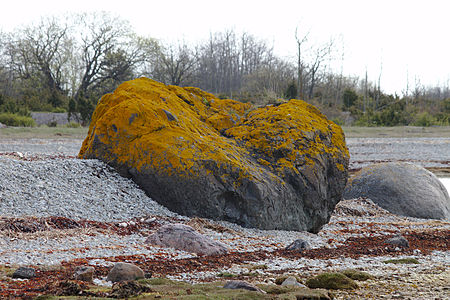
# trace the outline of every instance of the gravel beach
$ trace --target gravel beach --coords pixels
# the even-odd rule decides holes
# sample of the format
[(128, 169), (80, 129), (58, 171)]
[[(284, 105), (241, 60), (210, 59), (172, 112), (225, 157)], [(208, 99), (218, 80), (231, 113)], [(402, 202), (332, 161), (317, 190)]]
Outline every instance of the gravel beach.
[[(305, 232), (269, 231), (243, 228), (233, 224), (179, 216), (154, 202), (130, 180), (119, 176), (105, 164), (95, 160), (80, 160), (75, 158), (83, 140), (59, 139), (1, 139), (0, 144), (0, 265), (13, 266), (32, 266), (43, 268), (50, 266), (74, 267), (85, 264), (93, 265), (102, 276), (117, 260), (136, 263), (158, 275), (191, 282), (215, 281), (219, 273), (230, 273), (256, 283), (273, 283), (278, 274), (301, 274), (305, 278), (326, 271), (336, 271), (352, 268), (366, 271), (376, 276), (376, 280), (369, 280), (357, 291), (336, 291), (336, 299), (400, 298), (405, 299), (450, 299), (450, 252), (448, 246), (450, 222), (418, 219), (395, 216), (380, 208), (367, 199), (358, 199), (341, 202), (330, 222), (317, 235)], [(347, 140), (351, 155), (351, 167), (356, 169), (373, 162), (403, 160), (415, 162), (426, 167), (449, 167), (450, 155), (450, 139), (430, 138), (422, 139), (356, 138)], [(153, 247), (144, 242), (147, 236), (164, 224), (177, 222), (191, 225), (202, 233), (229, 246), (233, 253), (224, 257), (220, 266), (212, 267), (213, 263), (194, 267), (189, 262), (201, 259), (194, 254), (176, 250)], [(309, 241), (312, 248), (303, 255), (291, 257), (280, 250), (299, 238)], [(402, 233), (411, 241), (410, 249), (387, 249), (382, 242), (384, 238)], [(420, 261), (418, 265), (400, 265), (384, 263), (388, 258), (414, 257)], [(6, 285), (0, 277), (0, 284), (4, 291), (12, 290), (14, 285)], [(181, 269), (161, 267), (168, 264), (183, 265)], [(249, 279), (243, 275), (250, 272), (257, 273)], [(441, 241), (434, 247), (433, 240)], [(424, 243), (428, 234), (430, 243)], [(246, 263), (239, 263), (246, 256)], [(260, 269), (251, 266), (266, 266)]]

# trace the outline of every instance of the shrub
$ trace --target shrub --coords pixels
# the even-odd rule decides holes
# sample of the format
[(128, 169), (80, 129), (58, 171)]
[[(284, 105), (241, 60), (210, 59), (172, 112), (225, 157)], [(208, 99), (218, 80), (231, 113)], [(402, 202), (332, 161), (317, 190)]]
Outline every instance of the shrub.
[(55, 107), (57, 108), (53, 108), (52, 111), (54, 113), (64, 113), (68, 111), (64, 108), (62, 107)]
[(36, 125), (35, 121), (30, 117), (18, 115), (19, 114), (5, 113), (1, 113), (0, 116), (0, 123), (2, 123), (8, 126), (19, 127), (35, 127)]
[(427, 112), (424, 112), (416, 116), (416, 120), (414, 121), (414, 125), (418, 126), (427, 127), (434, 125), (437, 123), (437, 120), (431, 115)]

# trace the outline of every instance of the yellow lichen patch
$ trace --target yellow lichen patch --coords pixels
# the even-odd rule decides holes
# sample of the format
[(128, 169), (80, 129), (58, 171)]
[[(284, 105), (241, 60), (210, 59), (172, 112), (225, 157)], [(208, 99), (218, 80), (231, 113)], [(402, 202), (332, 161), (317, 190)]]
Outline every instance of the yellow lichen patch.
[[(327, 153), (333, 158), (349, 157), (342, 131), (339, 126), (329, 121), (314, 107), (300, 100), (292, 100), (281, 105), (254, 109), (245, 116), (251, 105), (228, 99), (219, 99), (212, 95), (197, 88), (170, 86), (145, 78), (140, 78), (121, 84), (114, 93), (103, 96), (94, 112), (88, 134), (79, 153), (79, 157), (86, 158), (97, 157), (139, 170), (150, 167), (165, 174), (187, 176), (200, 176), (210, 174), (207, 166), (211, 161), (216, 168), (225, 169), (234, 174), (239, 174), (239, 178), (256, 178), (268, 169), (278, 175), (285, 169), (289, 169), (298, 174), (299, 167), (305, 164), (313, 165), (317, 156)], [(342, 172), (344, 168), (341, 162), (337, 167)]]
[[(258, 166), (247, 161), (248, 155), (246, 150), (238, 146), (233, 140), (225, 138), (220, 134), (218, 130), (234, 125), (233, 119), (217, 109), (211, 108), (204, 104), (201, 98), (202, 94), (194, 89), (185, 89), (174, 86), (167, 86), (146, 78), (140, 78), (123, 84), (112, 94), (108, 94), (102, 97), (94, 114), (88, 136), (84, 142), (79, 157), (103, 157), (139, 170), (147, 166), (153, 166), (168, 174), (174, 173), (192, 176), (197, 175), (203, 161), (214, 161), (218, 166), (222, 165), (244, 176), (252, 176)], [(95, 140), (109, 147), (110, 153), (103, 153), (103, 148), (93, 148)], [(212, 127), (209, 123), (216, 123)], [(205, 95), (211, 100), (211, 96)]]
[(341, 128), (329, 120), (314, 107), (301, 100), (290, 100), (289, 102), (276, 106), (269, 106), (256, 109), (248, 114), (246, 119), (236, 126), (227, 130), (226, 134), (234, 138), (257, 154), (261, 154), (280, 169), (288, 168), (294, 170), (296, 165), (308, 164), (310, 165), (315, 163), (315, 158), (322, 154), (326, 153), (337, 159), (340, 155), (348, 158), (348, 150), (345, 144), (345, 139)]
[(243, 103), (235, 100), (229, 99), (214, 99), (210, 102), (211, 107), (215, 108), (221, 111), (225, 111), (231, 113), (235, 113), (240, 115), (244, 115), (244, 114), (247, 110), (251, 109), (252, 105), (248, 103)]
[(207, 123), (220, 132), (229, 128), (233, 127), (236, 123), (236, 122), (231, 116), (223, 114), (224, 113), (216, 113), (207, 119)]

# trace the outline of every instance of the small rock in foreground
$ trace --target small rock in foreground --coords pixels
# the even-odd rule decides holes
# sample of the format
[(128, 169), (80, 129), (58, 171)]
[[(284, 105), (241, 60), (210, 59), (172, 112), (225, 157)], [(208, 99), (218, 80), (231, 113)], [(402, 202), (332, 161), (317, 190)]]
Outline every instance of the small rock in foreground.
[(310, 244), (306, 241), (302, 239), (298, 239), (294, 241), (284, 249), (290, 251), (295, 251), (302, 252), (302, 251), (311, 249), (311, 248)]
[(119, 262), (120, 263), (116, 263), (109, 273), (107, 277), (107, 281), (114, 282), (134, 280), (145, 278), (145, 275), (142, 269), (135, 265), (134, 264)]
[(306, 286), (298, 282), (296, 278), (294, 276), (290, 276), (284, 280), (281, 285), (284, 286), (294, 286), (306, 288)]
[(227, 246), (219, 242), (206, 237), (196, 231), (192, 227), (182, 224), (168, 224), (162, 226), (158, 231), (148, 237), (146, 241), (148, 243), (164, 247), (169, 247), (200, 255), (220, 255), (228, 252)]
[(409, 242), (406, 238), (401, 235), (396, 235), (398, 236), (395, 236), (386, 240), (385, 243), (400, 247), (409, 248)]
[(93, 280), (93, 276), (95, 271), (94, 267), (88, 266), (81, 266), (76, 269), (74, 276), (75, 279), (80, 281), (91, 282), (92, 284)]
[(26, 267), (20, 267), (12, 274), (12, 278), (23, 279), (30, 279), (36, 277), (36, 272), (34, 268)]
[(234, 280), (233, 281), (229, 281), (225, 284), (223, 288), (230, 289), (243, 289), (251, 291), (255, 291), (266, 294), (266, 292), (259, 288), (254, 285), (244, 281)]

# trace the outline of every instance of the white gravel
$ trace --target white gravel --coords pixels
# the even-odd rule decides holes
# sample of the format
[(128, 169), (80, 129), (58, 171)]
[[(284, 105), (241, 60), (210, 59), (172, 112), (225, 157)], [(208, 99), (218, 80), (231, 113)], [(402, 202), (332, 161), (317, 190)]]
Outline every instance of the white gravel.
[(176, 216), (176, 214), (171, 212), (148, 197), (132, 180), (124, 178), (119, 175), (107, 165), (97, 160), (61, 159), (30, 161), (24, 161), (0, 157), (0, 216), (18, 217), (23, 216), (59, 216), (71, 218), (76, 220), (85, 219), (100, 221), (117, 221), (149, 215)]

